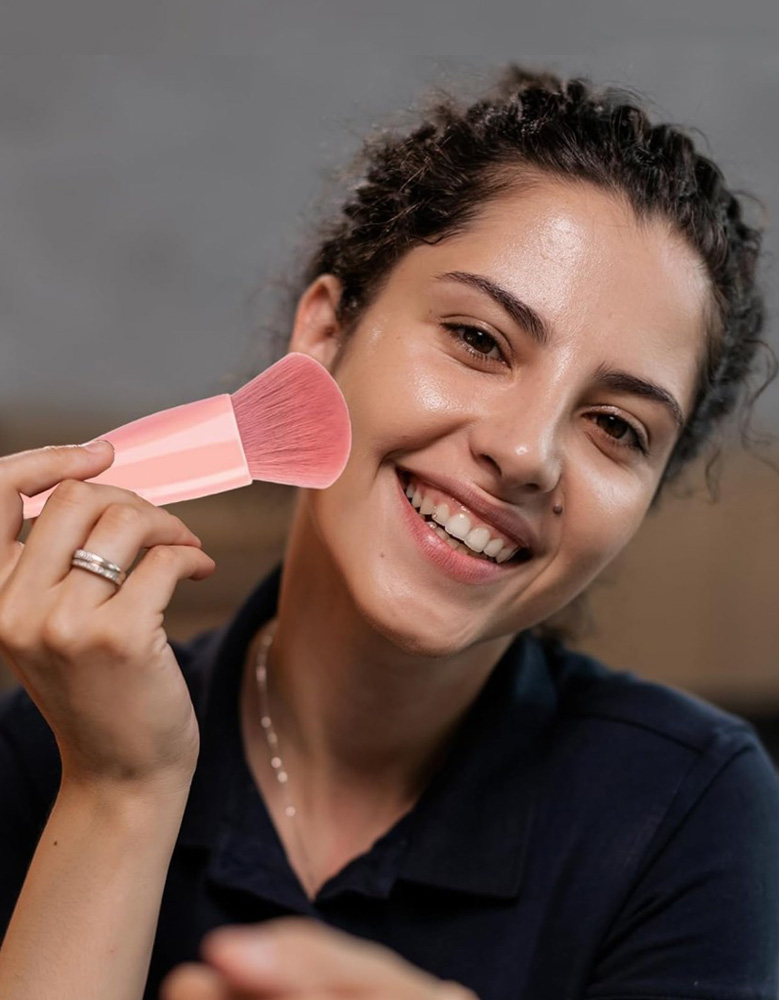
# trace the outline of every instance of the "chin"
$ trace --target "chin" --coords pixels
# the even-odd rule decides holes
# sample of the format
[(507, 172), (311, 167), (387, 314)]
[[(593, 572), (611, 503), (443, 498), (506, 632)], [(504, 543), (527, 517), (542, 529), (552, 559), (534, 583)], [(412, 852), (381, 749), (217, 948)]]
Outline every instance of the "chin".
[(477, 636), (479, 623), (467, 616), (453, 614), (452, 608), (441, 605), (436, 609), (434, 600), (421, 600), (419, 588), (410, 586), (407, 581), (400, 582), (398, 575), (392, 572), (380, 556), (382, 564), (366, 577), (364, 567), (353, 577), (347, 573), (344, 578), (358, 613), (371, 629), (408, 655), (437, 659), (455, 655), (473, 643)]

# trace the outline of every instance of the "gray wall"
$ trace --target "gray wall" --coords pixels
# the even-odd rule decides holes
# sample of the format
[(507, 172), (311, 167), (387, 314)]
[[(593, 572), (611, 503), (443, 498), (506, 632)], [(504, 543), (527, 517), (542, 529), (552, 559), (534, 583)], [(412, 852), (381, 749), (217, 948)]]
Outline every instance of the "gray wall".
[[(238, 378), (270, 359), (255, 347), (276, 301), (272, 281), (286, 273), (322, 187), (320, 174), (345, 162), (364, 129), (411, 104), (426, 85), (463, 79), (471, 93), (504, 57), (636, 87), (652, 99), (660, 115), (701, 129), (732, 183), (758, 193), (767, 207), (770, 252), (777, 254), (779, 131), (779, 5), (772, 3), (727, 5), (701, 0), (691, 3), (530, 5), (462, 2), (423, 4), (403, 1), (372, 9), (363, 3), (245, 3), (162, 5), (147, 15), (129, 3), (108, 18), (103, 4), (80, 22), (69, 5), (50, 6), (49, 36), (90, 47), (102, 34), (121, 55), (66, 56), (0, 56), (0, 424), (32, 409), (130, 416), (235, 387)], [(34, 28), (29, 3), (6, 24), (5, 47), (29, 47)], [(760, 416), (779, 429), (779, 386), (774, 386), (761, 405)], [(772, 313), (776, 314), (776, 263), (765, 271)], [(428, 46), (469, 56), (402, 54)], [(193, 55), (203, 45), (211, 55)]]

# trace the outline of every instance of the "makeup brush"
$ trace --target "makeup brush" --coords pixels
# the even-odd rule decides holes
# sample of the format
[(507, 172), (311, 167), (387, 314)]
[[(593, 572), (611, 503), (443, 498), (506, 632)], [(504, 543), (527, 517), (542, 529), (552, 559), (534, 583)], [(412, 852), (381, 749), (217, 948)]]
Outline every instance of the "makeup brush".
[[(135, 420), (100, 436), (115, 446), (114, 464), (88, 482), (111, 484), (132, 490), (157, 506), (236, 489), (258, 480), (319, 489), (332, 485), (346, 465), (351, 445), (351, 429), (347, 405), (339, 387), (325, 367), (307, 354), (291, 352), (232, 394), (224, 394), (170, 408)], [(24, 518), (36, 517), (54, 488), (24, 499)]]

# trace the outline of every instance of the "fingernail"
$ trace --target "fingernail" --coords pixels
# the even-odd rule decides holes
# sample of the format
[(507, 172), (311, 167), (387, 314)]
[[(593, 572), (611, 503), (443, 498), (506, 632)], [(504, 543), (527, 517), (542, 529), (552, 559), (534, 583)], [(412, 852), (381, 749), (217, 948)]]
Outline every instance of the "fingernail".
[(79, 446), (88, 451), (96, 453), (104, 451), (107, 445), (111, 443), (103, 439), (99, 439), (97, 440), (85, 443)]

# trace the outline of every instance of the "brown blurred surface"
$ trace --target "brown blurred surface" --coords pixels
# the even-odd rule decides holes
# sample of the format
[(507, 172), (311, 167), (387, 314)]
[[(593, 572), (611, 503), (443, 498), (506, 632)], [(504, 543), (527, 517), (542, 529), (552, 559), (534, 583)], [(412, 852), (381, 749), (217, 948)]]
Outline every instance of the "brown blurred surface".
[[(779, 474), (751, 456), (734, 453), (725, 462), (720, 502), (711, 504), (698, 473), (691, 477), (695, 492), (689, 497), (666, 496), (660, 510), (650, 515), (631, 544), (590, 590), (592, 631), (577, 643), (612, 665), (692, 691), (744, 714), (779, 713)], [(169, 634), (179, 639), (226, 620), (247, 592), (281, 555), (294, 492), (289, 488), (258, 483), (244, 489), (171, 507), (203, 539), (204, 547), (216, 560), (218, 569), (208, 581), (181, 583), (166, 616)], [(92, 420), (63, 429), (63, 421), (40, 421), (22, 422), (0, 429), (0, 454), (43, 444), (86, 439), (99, 427), (115, 426), (118, 421)], [(14, 679), (0, 664), (0, 686)], [(60, 427), (56, 435), (46, 428)]]

